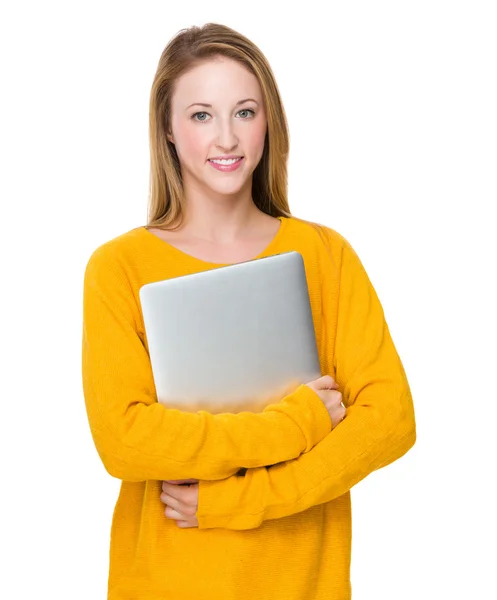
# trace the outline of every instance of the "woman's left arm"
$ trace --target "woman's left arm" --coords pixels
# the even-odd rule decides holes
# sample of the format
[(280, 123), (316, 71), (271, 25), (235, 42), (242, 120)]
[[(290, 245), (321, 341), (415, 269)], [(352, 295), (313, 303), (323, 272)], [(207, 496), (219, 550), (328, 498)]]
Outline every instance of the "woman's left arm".
[(197, 516), (200, 529), (219, 527), (240, 530), (258, 527), (265, 520), (285, 517), (329, 501), (345, 493), (370, 473), (393, 462), (405, 454), (416, 442), (416, 426), (412, 396), (406, 374), (390, 334), (378, 296), (358, 256), (348, 241), (340, 235), (342, 243), (339, 298), (334, 357), (335, 378), (343, 394), (343, 401), (347, 409), (346, 417), (320, 442), (309, 451), (292, 460), (271, 466), (248, 469), (244, 475), (236, 475), (217, 481), (200, 481)]

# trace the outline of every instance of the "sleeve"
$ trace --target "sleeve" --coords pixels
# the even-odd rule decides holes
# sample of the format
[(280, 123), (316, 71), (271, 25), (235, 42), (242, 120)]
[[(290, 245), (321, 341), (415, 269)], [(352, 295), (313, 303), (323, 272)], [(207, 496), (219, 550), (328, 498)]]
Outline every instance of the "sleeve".
[(256, 528), (265, 520), (281, 518), (303, 511), (313, 506), (330, 501), (346, 492), (370, 473), (395, 461), (407, 452), (416, 442), (416, 427), (412, 397), (404, 369), (391, 337), (379, 299), (359, 258), (347, 240), (340, 236), (343, 244), (334, 359), (336, 378), (347, 410), (346, 417), (319, 443), (307, 453), (278, 465), (250, 469), (242, 476), (233, 476), (217, 482), (199, 481), (198, 528), (225, 528), (239, 530)]
[(105, 244), (93, 253), (85, 268), (83, 299), (82, 372), (83, 393), (92, 437), (101, 460), (110, 475), (126, 481), (160, 480), (190, 478), (209, 480), (226, 478), (242, 468), (253, 468), (292, 459), (309, 450), (331, 431), (331, 420), (324, 404), (316, 393), (306, 385), (300, 385), (289, 394), (266, 407), (259, 413), (251, 412), (212, 414), (206, 411), (184, 412), (158, 403), (148, 351), (138, 332), (139, 309), (126, 273), (115, 255), (103, 250)]

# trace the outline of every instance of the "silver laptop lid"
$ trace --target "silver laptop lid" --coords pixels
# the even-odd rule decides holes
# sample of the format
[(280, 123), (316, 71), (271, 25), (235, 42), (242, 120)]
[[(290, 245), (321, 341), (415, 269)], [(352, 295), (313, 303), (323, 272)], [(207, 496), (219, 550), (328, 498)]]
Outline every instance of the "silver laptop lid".
[(158, 400), (169, 407), (190, 411), (205, 409), (212, 413), (250, 410), (257, 412), (270, 403), (278, 400), (302, 383), (306, 383), (321, 376), (304, 263), (301, 253), (292, 251), (143, 285), (139, 292)]

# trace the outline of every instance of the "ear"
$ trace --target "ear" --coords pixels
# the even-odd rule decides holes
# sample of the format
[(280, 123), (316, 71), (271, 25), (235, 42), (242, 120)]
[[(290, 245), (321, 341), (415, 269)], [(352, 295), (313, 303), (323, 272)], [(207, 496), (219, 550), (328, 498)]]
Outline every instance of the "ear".
[(175, 143), (174, 142), (171, 132), (169, 132), (166, 134), (168, 141), (170, 141), (171, 143)]

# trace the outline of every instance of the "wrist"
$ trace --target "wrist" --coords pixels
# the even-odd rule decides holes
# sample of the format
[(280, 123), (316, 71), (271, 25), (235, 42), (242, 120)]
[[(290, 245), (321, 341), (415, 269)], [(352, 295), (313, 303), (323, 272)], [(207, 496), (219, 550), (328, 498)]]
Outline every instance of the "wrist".
[(318, 443), (332, 431), (332, 424), (330, 416), (326, 407), (316, 391), (302, 383), (295, 391), (285, 397), (278, 403), (266, 408), (282, 412), (291, 418), (300, 429), (305, 439), (306, 446), (304, 452), (308, 451)]

